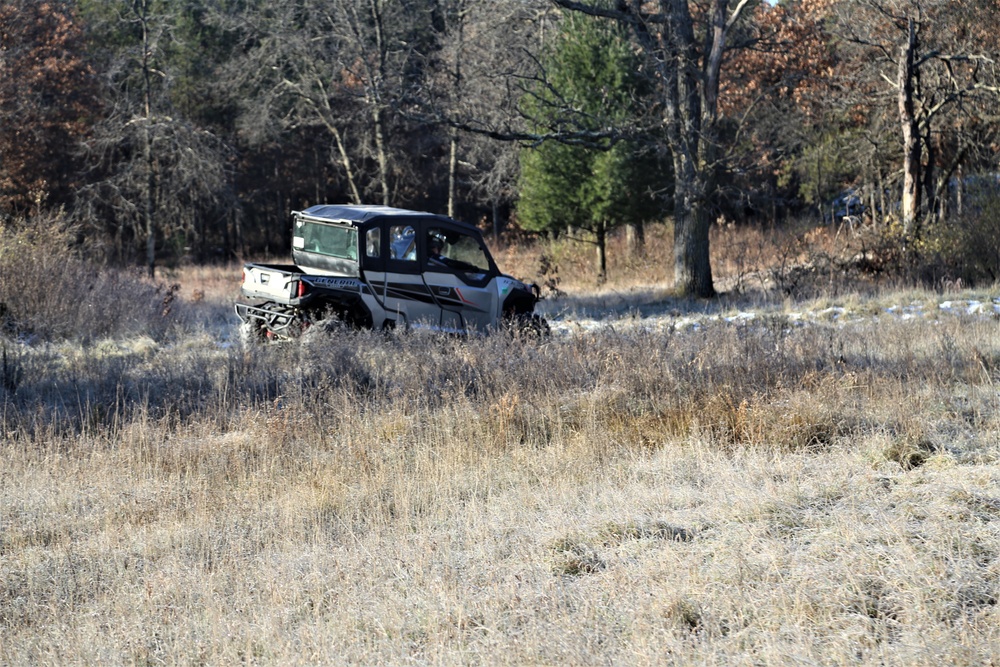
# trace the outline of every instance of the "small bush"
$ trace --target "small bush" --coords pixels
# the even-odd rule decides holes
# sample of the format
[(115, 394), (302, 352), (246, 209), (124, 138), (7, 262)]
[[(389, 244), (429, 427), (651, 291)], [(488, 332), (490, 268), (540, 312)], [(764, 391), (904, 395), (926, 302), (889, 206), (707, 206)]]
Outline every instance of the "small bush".
[(954, 278), (960, 278), (969, 283), (988, 282), (993, 283), (1000, 279), (1000, 196), (994, 195), (985, 200), (975, 213), (959, 221), (951, 229), (953, 235), (957, 237), (953, 245), (955, 255), (950, 260), (954, 267)]
[(84, 340), (139, 334), (161, 337), (174, 319), (173, 304), (177, 288), (152, 284), (137, 275), (92, 264), (73, 250), (74, 234), (57, 219), (34, 220), (30, 227), (0, 229), (0, 322), (7, 334), (52, 339)]
[(866, 247), (858, 262), (861, 271), (876, 275), (908, 279), (930, 287), (991, 284), (1000, 279), (1000, 195), (992, 193), (981, 193), (971, 198), (969, 211), (960, 217), (952, 217), (921, 224), (914, 238), (909, 237), (898, 220), (892, 220), (886, 225), (874, 231), (866, 241)]

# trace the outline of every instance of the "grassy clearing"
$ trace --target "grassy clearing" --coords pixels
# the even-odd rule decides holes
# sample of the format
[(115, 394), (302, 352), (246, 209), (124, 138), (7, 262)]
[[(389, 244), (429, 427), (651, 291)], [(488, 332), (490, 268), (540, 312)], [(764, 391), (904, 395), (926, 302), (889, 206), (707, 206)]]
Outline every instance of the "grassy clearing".
[(3, 390), (0, 519), (0, 662), (7, 664), (314, 664), (318, 663), (561, 664), (982, 664), (1000, 659), (1000, 534), (998, 373), (1000, 348), (993, 321), (956, 320), (784, 328), (717, 323), (697, 332), (677, 334), (590, 334), (522, 345), (501, 337), (468, 341), (363, 335), (246, 351), (197, 337), (194, 342), (22, 349), (12, 362), (24, 369), (15, 391)]
[[(699, 329), (651, 331), (605, 328), (537, 341), (360, 334), (245, 350), (227, 343), (230, 295), (220, 274), (200, 269), (192, 278), (180, 273), (176, 317), (162, 333), (25, 344), (5, 338), (0, 380), (0, 652), (1, 664), (754, 664), (980, 665), (1000, 662), (1000, 392), (1000, 345), (995, 322), (981, 317), (817, 319), (807, 326), (789, 326), (787, 315), (801, 308), (847, 307), (879, 314), (888, 303), (934, 302), (925, 292), (864, 296), (837, 293), (808, 303), (761, 298), (771, 314), (749, 321), (706, 320)], [(579, 297), (573, 308), (598, 310), (604, 293)], [(642, 304), (663, 307), (663, 295), (630, 292)], [(707, 306), (670, 302), (682, 314)], [(725, 301), (710, 308), (737, 310), (745, 304)]]

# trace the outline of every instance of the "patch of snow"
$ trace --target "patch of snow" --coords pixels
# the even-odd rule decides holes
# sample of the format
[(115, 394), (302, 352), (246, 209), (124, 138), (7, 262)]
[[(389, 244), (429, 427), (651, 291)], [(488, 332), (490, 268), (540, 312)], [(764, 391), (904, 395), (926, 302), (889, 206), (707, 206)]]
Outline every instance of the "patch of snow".
[(846, 314), (847, 314), (847, 308), (836, 306), (834, 307), (830, 307), (816, 312), (816, 316), (831, 318), (835, 320)]
[(924, 319), (939, 322), (942, 316), (993, 318), (1000, 316), (1000, 296), (984, 300), (945, 300), (938, 304), (934, 319), (924, 303), (915, 301), (907, 305), (896, 304), (868, 313), (855, 312), (844, 306), (833, 306), (812, 310), (801, 310), (784, 313), (779, 312), (747, 310), (728, 315), (691, 313), (683, 314), (675, 310), (644, 316), (633, 311), (627, 316), (608, 315), (602, 318), (599, 313), (592, 311), (579, 318), (566, 314), (549, 319), (553, 332), (569, 335), (592, 332), (609, 328), (615, 331), (674, 332), (697, 332), (713, 324), (743, 325), (756, 321), (766, 314), (784, 320), (789, 329), (831, 323), (838, 328), (866, 323), (876, 325), (887, 317), (891, 320), (904, 322)]

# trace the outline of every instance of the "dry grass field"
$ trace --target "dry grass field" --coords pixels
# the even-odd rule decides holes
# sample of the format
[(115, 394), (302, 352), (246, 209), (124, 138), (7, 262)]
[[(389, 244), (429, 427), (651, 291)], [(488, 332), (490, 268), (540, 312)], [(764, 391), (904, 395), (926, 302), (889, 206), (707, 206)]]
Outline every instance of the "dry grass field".
[[(662, 298), (661, 307), (677, 319), (695, 310), (756, 309), (754, 320), (709, 319), (696, 328), (605, 327), (523, 342), (500, 335), (472, 340), (361, 333), (246, 349), (234, 344), (231, 310), (240, 268), (178, 271), (167, 320), (155, 313), (156, 327), (79, 338), (0, 339), (0, 665), (466, 664), (625, 665), (999, 665), (1000, 653), (1000, 339), (997, 320), (982, 316), (885, 317), (886, 306), (935, 296), (920, 291), (850, 294), (846, 287), (805, 299), (733, 296), (710, 306)], [(588, 286), (565, 267), (550, 312), (573, 312)], [(660, 279), (614, 265), (604, 300)], [(842, 304), (859, 317), (797, 323), (790, 313)], [(163, 300), (164, 293), (122, 291), (122, 299)]]

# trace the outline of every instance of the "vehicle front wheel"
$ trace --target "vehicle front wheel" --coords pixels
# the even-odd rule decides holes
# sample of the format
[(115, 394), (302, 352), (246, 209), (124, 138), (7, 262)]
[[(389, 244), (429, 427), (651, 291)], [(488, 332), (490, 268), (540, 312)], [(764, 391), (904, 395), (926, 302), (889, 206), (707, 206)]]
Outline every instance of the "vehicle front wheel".
[(552, 332), (546, 319), (538, 314), (530, 313), (515, 313), (505, 318), (505, 323), (509, 331), (515, 335), (533, 338), (545, 338)]

